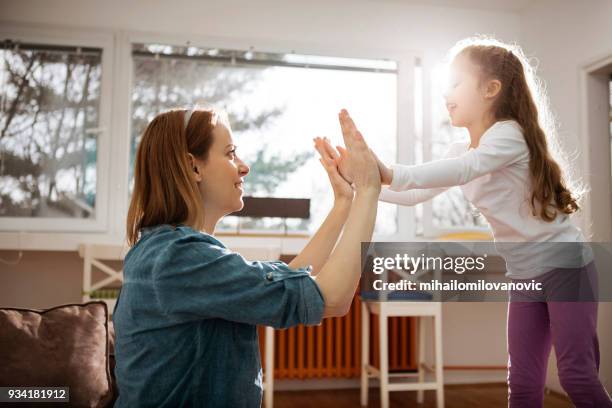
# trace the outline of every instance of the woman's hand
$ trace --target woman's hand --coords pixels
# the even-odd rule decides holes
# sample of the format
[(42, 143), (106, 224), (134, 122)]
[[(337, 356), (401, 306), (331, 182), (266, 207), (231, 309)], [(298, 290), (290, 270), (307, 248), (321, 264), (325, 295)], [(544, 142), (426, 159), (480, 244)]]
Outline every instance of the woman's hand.
[(316, 138), (315, 142), (319, 151), (323, 150), (331, 159), (335, 161), (337, 167), (340, 174), (348, 183), (352, 184), (353, 180), (350, 167), (348, 161), (347, 152), (344, 148), (340, 146), (336, 146), (336, 150), (331, 146), (330, 141), (326, 136), (324, 139)]
[(339, 115), (340, 124), (342, 129), (343, 138), (346, 146), (346, 159), (348, 168), (357, 192), (364, 191), (369, 191), (380, 192), (381, 186), (381, 179), (376, 158), (373, 155), (361, 133), (359, 132), (347, 111), (343, 109)]
[(323, 296), (325, 304), (324, 317), (345, 315), (349, 310), (361, 276), (361, 243), (371, 241), (377, 214), (378, 201), (381, 189), (381, 182), (377, 162), (364, 140), (347, 113), (344, 109), (339, 116), (344, 140), (347, 150), (346, 159), (352, 176), (352, 180), (356, 191), (340, 238), (329, 257), (317, 275), (317, 283)]
[(320, 155), (319, 161), (323, 166), (327, 173), (334, 193), (335, 202), (346, 201), (352, 201), (354, 192), (353, 189), (347, 180), (340, 174), (336, 163), (332, 154), (325, 148), (325, 144), (321, 138), (318, 137), (313, 139), (315, 143), (315, 147)]

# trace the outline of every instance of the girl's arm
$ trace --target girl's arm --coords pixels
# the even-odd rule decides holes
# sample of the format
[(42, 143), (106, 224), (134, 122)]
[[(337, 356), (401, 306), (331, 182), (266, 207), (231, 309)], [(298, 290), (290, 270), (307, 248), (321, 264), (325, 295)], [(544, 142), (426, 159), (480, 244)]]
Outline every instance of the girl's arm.
[[(390, 190), (397, 192), (413, 189), (423, 189), (449, 187), (465, 184), (476, 178), (507, 166), (517, 161), (529, 159), (529, 151), (519, 124), (513, 121), (496, 122), (482, 137), (477, 148), (467, 152), (467, 144), (459, 143), (451, 144), (445, 155), (444, 159), (436, 160), (417, 165), (406, 165), (394, 164), (388, 167), (372, 152), (377, 161), (383, 186), (389, 185)], [(340, 154), (336, 153), (329, 143), (325, 142), (326, 149), (333, 153), (341, 174), (346, 180), (351, 180), (350, 168), (344, 164), (347, 151), (340, 146), (336, 146)]]
[(514, 124), (507, 122), (495, 124), (496, 128), (486, 133), (481, 139), (478, 147), (455, 157), (432, 161), (425, 163), (411, 166), (395, 164), (391, 165), (392, 177), (389, 188), (394, 191), (401, 191), (411, 189), (421, 189), (447, 187), (465, 184), (479, 177), (508, 166), (518, 161), (529, 157), (529, 152), (522, 133)]
[(425, 189), (416, 189), (398, 192), (391, 190), (387, 187), (383, 187), (379, 196), (379, 201), (406, 206), (412, 206), (426, 201), (448, 190), (448, 187)]

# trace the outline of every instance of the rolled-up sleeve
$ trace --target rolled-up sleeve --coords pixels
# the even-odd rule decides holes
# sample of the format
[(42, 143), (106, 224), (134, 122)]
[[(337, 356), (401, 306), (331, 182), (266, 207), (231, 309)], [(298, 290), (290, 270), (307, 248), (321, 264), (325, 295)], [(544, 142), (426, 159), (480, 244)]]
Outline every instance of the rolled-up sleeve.
[(279, 261), (249, 261), (238, 253), (232, 251), (205, 234), (197, 233), (183, 236), (170, 243), (161, 253), (153, 271), (155, 294), (162, 310), (166, 313), (180, 319), (207, 318), (218, 318), (237, 322), (270, 326), (277, 328), (286, 328), (301, 324), (308, 325), (320, 324), (323, 316), (324, 301), (321, 291), (310, 273), (310, 267), (292, 269), (286, 263)]

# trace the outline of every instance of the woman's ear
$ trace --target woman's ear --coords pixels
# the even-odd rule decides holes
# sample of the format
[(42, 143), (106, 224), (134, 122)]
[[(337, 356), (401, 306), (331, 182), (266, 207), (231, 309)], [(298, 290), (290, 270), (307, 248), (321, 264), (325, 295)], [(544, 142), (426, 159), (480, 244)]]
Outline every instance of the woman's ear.
[(197, 182), (201, 182), (202, 180), (202, 176), (198, 166), (194, 157), (191, 153), (188, 153), (188, 160), (190, 168), (194, 171), (194, 176)]

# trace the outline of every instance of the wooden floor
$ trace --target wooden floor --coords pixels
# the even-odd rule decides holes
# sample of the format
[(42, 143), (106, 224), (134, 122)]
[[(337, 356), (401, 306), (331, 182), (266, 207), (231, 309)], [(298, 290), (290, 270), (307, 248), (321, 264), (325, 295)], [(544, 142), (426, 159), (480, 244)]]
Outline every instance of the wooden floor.
[[(345, 389), (341, 390), (278, 391), (274, 393), (274, 408), (358, 408), (360, 404), (360, 398), (359, 389)], [(445, 385), (445, 408), (469, 408), (484, 407), (488, 408), (507, 407), (507, 386), (503, 384), (480, 384), (476, 385)], [(408, 407), (423, 408), (436, 408), (435, 391), (426, 391), (424, 405), (416, 404), (416, 392), (390, 392), (390, 408)], [(549, 394), (544, 396), (544, 408), (571, 408), (573, 404), (562, 396), (554, 394)], [(377, 388), (370, 388), (368, 408), (379, 408), (379, 396)]]

